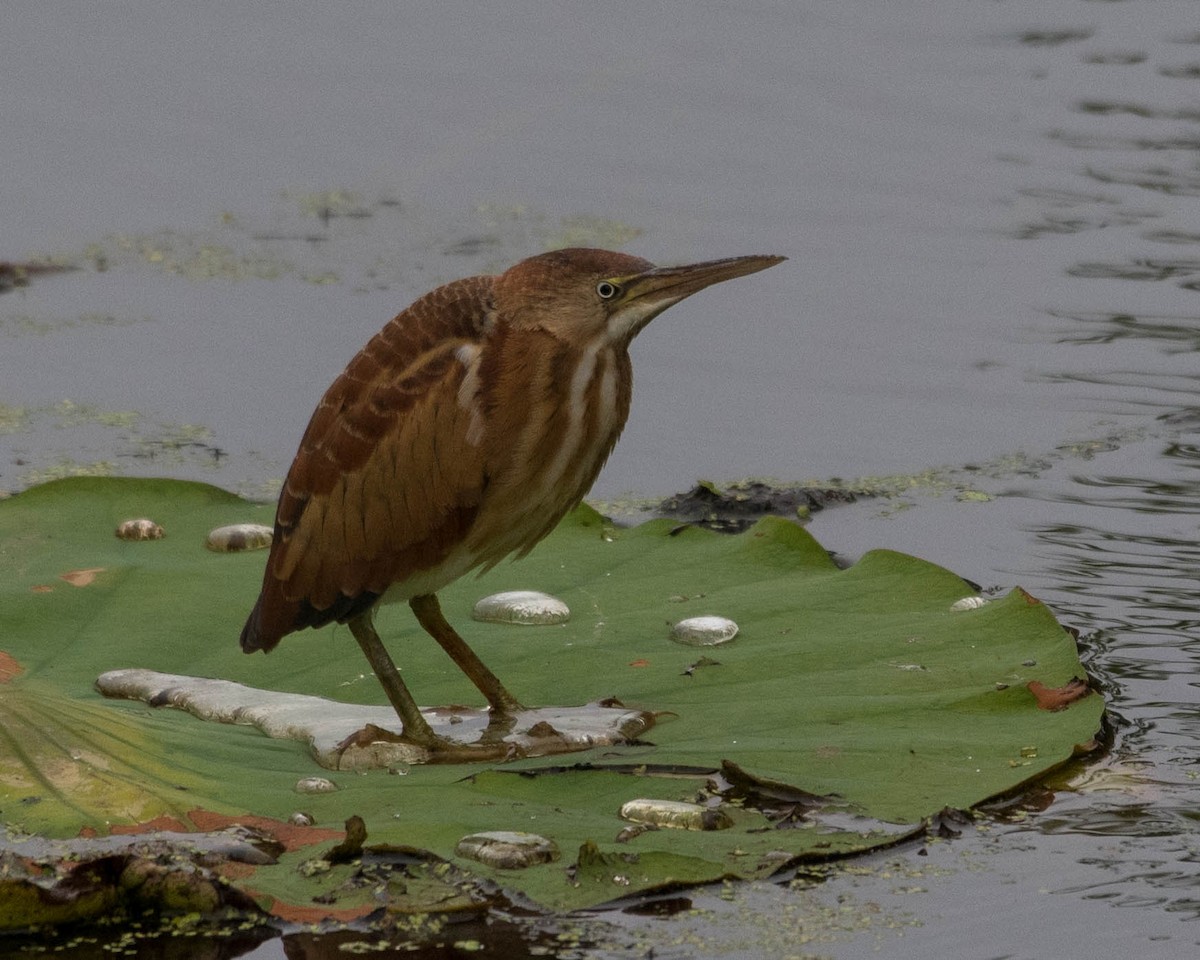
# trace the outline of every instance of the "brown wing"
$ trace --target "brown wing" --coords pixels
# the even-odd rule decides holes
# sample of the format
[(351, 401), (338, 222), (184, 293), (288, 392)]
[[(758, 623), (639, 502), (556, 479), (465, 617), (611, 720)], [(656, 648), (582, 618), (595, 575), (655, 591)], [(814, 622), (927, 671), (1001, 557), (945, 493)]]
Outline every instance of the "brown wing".
[(241, 644), (245, 651), (273, 648), (287, 632), (349, 618), (370, 607), (390, 585), (438, 564), (458, 542), (474, 518), (487, 478), (479, 437), (470, 436), (472, 406), (459, 398), (469, 367), (464, 361), (483, 336), (491, 310), (491, 278), (479, 277), (455, 282), (426, 295), (394, 319), (368, 343), (327, 391), (308, 425), (278, 502), (275, 532), (260, 597), (243, 630)]

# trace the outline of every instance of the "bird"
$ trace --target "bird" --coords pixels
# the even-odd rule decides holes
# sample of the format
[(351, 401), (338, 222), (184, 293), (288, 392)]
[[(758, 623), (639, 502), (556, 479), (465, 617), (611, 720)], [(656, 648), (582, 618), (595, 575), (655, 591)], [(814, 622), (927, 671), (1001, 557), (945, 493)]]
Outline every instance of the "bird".
[(407, 602), (421, 627), (439, 644), (486, 699), (491, 717), (510, 718), (525, 708), (450, 625), (441, 610), (436, 592), (471, 571), (485, 572), (507, 557), (525, 556), (586, 495), (617, 441), (631, 409), (632, 374), (629, 348), (633, 338), (664, 310), (708, 286), (764, 270), (787, 259), (779, 256), (744, 256), (665, 267), (623, 252), (571, 247), (528, 257), (498, 275), (473, 276), (447, 283), (418, 298), (374, 335), (325, 392), (307, 426), (280, 493), (261, 591), (239, 637), (243, 652), (271, 651), (291, 632), (336, 622), (348, 625), (402, 724), (400, 738), (436, 757), (460, 758), (464, 747), (433, 732), (374, 627), (374, 613), (382, 603)]

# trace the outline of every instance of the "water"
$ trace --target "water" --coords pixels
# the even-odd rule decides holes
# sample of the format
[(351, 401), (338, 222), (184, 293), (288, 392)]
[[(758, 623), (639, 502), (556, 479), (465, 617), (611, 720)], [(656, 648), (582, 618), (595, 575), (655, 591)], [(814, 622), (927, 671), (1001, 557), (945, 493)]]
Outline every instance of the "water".
[[(407, 300), (444, 279), (499, 267), (560, 240), (615, 244), (664, 263), (756, 252), (788, 254), (788, 265), (708, 292), (658, 319), (636, 342), (634, 414), (595, 494), (666, 494), (704, 478), (770, 475), (786, 480), (930, 473), (912, 495), (821, 512), (812, 532), (840, 553), (890, 546), (937, 561), (985, 585), (1023, 585), (1083, 632), (1089, 668), (1108, 684), (1116, 727), (1111, 756), (957, 840), (881, 855), (814, 885), (751, 885), (691, 895), (692, 910), (603, 914), (588, 923), (594, 956), (861, 956), (869, 950), (891, 957), (1191, 956), (1200, 940), (1200, 844), (1196, 825), (1199, 412), (1195, 356), (1200, 328), (1200, 28), (1190, 4), (1144, 1), (685, 4), (386, 3), (306, 8), (290, 4), (8, 3), (0, 37), (3, 260), (62, 252), (87, 267), (0, 296), (0, 489), (75, 469), (201, 477), (253, 494), (278, 483), (317, 396), (361, 343)], [(993, 495), (991, 503), (958, 502), (953, 491), (965, 484)]]

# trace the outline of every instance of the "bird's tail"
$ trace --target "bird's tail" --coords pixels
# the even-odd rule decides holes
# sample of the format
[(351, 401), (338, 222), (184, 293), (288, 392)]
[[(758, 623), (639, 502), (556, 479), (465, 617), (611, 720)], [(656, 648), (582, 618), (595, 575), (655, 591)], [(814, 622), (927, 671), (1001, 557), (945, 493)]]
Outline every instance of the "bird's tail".
[(268, 634), (264, 632), (263, 625), (262, 596), (260, 595), (241, 632), (240, 641), (241, 648), (244, 653), (251, 653), (261, 650), (269, 653), (280, 641), (282, 634)]
[(268, 653), (276, 647), (285, 635), (309, 627), (320, 627), (336, 621), (344, 623), (370, 609), (380, 597), (379, 593), (364, 591), (352, 598), (341, 594), (330, 606), (318, 610), (306, 599), (295, 601), (286, 599), (280, 590), (264, 587), (242, 630), (240, 641), (243, 652), (252, 653), (261, 650)]

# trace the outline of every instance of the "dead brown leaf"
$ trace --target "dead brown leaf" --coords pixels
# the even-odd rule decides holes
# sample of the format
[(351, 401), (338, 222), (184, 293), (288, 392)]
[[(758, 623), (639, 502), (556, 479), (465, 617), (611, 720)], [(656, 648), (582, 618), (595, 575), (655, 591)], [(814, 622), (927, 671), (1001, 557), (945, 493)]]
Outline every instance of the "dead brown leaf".
[(1050, 688), (1039, 681), (1030, 681), (1026, 686), (1035, 698), (1039, 709), (1051, 711), (1057, 711), (1065, 709), (1072, 703), (1087, 696), (1091, 691), (1086, 682), (1078, 677), (1073, 677), (1069, 682), (1059, 688)]

